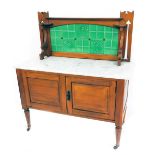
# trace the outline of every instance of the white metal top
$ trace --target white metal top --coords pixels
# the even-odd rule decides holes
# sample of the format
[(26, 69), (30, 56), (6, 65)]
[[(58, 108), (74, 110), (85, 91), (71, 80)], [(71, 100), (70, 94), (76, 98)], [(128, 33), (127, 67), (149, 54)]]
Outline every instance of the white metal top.
[(36, 58), (26, 62), (22, 64), (17, 66), (16, 68), (21, 69), (30, 70), (41, 71), (59, 73), (63, 73), (67, 74), (80, 75), (98, 77), (110, 78), (119, 79), (124, 79), (129, 80), (133, 74), (133, 63), (129, 62), (122, 62), (121, 66), (117, 66), (117, 61), (96, 60), (88, 59), (69, 58), (63, 57), (56, 57), (53, 56), (46, 58), (43, 60), (39, 60), (39, 57)]

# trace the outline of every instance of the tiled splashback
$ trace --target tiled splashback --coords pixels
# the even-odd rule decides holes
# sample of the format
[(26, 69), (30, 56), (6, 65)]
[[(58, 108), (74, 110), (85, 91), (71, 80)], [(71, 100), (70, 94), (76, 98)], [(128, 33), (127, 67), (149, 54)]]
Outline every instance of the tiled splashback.
[(75, 53), (94, 54), (112, 55), (116, 56), (118, 52), (118, 40), (119, 29), (117, 28), (105, 26), (88, 24), (72, 24), (70, 25), (63, 25), (51, 28), (50, 29), (51, 42), (52, 52), (70, 52)]

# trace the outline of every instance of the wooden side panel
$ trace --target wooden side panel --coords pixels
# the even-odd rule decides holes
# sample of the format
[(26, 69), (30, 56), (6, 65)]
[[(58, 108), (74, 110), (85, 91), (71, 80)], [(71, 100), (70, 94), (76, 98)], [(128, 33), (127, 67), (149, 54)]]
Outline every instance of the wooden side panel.
[(125, 81), (125, 85), (124, 98), (123, 111), (123, 117), (122, 120), (123, 118), (123, 122), (124, 124), (126, 114), (127, 106), (128, 93), (129, 81), (127, 81), (129, 80)]
[(128, 86), (129, 82), (125, 80), (118, 80), (117, 83), (116, 98), (116, 107), (115, 118), (115, 122), (116, 126), (117, 126), (121, 127), (123, 123), (126, 110), (126, 105), (128, 94)]
[(16, 69), (16, 71), (18, 83), (20, 95), (22, 108), (25, 109), (27, 109), (28, 105), (28, 102), (27, 95), (24, 88), (25, 88), (24, 81), (23, 77), (22, 70), (18, 69)]
[(116, 82), (112, 80), (101, 79), (91, 78), (85, 78), (71, 77), (67, 77), (67, 90), (71, 92), (71, 96), (70, 100), (67, 101), (68, 112), (73, 115), (77, 115), (80, 116), (93, 118), (98, 119), (105, 119), (113, 121), (114, 120), (115, 100), (115, 88)]

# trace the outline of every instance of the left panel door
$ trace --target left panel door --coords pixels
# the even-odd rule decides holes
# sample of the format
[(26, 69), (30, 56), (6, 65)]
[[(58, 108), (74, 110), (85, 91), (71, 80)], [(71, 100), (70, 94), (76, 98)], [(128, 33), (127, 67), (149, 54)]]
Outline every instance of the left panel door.
[(56, 112), (60, 112), (65, 113), (66, 111), (66, 103), (64, 99), (65, 85), (65, 77), (61, 76), (61, 77), (57, 74), (49, 73), (45, 72), (31, 71), (21, 70), (22, 73), (23, 87), (25, 97), (27, 106), (32, 108)]

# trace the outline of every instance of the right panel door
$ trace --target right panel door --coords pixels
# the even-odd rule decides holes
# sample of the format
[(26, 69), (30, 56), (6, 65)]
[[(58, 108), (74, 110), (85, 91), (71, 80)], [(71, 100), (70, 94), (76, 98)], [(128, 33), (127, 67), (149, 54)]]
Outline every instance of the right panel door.
[(99, 119), (114, 120), (115, 104), (115, 93), (116, 81), (102, 78), (86, 77), (75, 76), (71, 76), (66, 78), (66, 87), (67, 93), (66, 91), (67, 100), (67, 104), (68, 112), (73, 115), (78, 115), (78, 116), (94, 118)]

